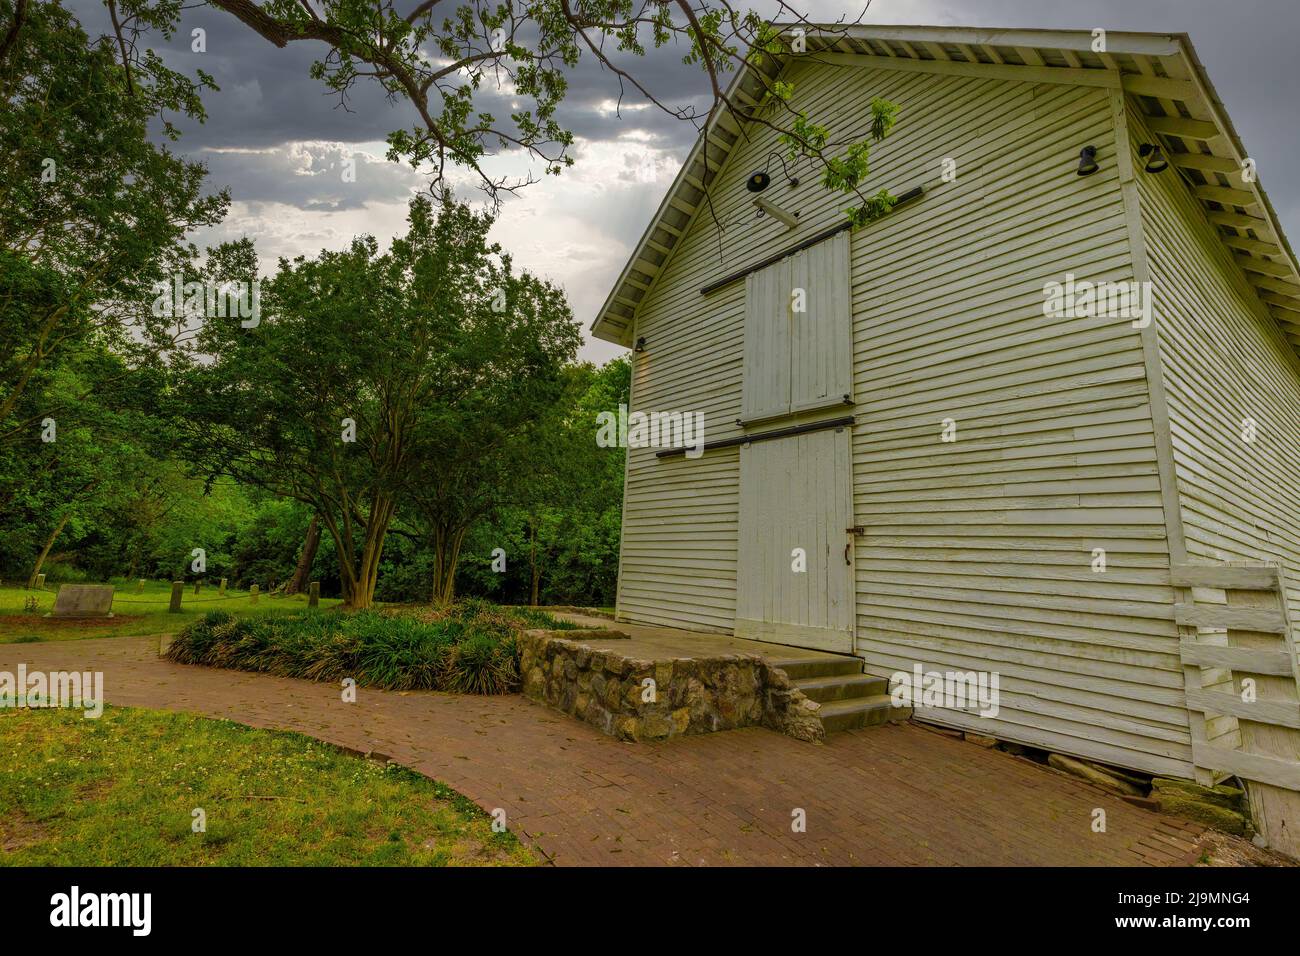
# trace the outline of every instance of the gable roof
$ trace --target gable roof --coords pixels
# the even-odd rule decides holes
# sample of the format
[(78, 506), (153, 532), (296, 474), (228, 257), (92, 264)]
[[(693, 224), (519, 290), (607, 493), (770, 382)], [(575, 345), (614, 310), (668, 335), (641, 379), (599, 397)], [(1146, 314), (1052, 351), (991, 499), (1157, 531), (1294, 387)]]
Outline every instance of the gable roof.
[[(1292, 346), (1300, 355), (1300, 269), (1260, 181), (1244, 182), (1241, 173), (1247, 154), (1186, 34), (1106, 32), (1106, 53), (1094, 53), (1092, 31), (1002, 29), (872, 25), (825, 25), (806, 28), (808, 55), (853, 57), (856, 63), (890, 69), (922, 69), (1021, 80), (1113, 85), (1117, 73), (1121, 90), (1135, 97), (1170, 161), (1185, 177), (1232, 256), (1240, 265)], [(597, 338), (631, 347), (634, 314), (685, 233), (719, 171), (743, 134), (738, 119), (721, 109), (700, 136), (590, 328)], [(748, 70), (734, 76), (727, 96), (752, 106), (760, 99), (765, 82)], [(776, 76), (793, 54), (768, 58), (760, 67), (769, 79)]]

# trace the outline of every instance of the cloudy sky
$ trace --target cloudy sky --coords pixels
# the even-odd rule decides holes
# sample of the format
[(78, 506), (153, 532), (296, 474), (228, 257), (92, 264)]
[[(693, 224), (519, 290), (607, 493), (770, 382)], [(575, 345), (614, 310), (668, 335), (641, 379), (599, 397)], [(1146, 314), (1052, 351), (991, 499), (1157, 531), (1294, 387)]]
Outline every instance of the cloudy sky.
[[(374, 88), (358, 87), (345, 107), (307, 71), (324, 47), (298, 43), (279, 50), (225, 13), (201, 7), (187, 11), (175, 39), (154, 44), (176, 68), (207, 70), (222, 89), (205, 97), (208, 121), (184, 126), (180, 149), (206, 162), (214, 188), (229, 187), (234, 202), (222, 227), (195, 237), (202, 244), (244, 236), (253, 238), (268, 270), (277, 258), (341, 247), (364, 232), (386, 240), (403, 229), (406, 202), (428, 180), (411, 167), (384, 160), (386, 133), (410, 125), (409, 108), (388, 103)], [(694, 140), (694, 127), (634, 102), (615, 113), (616, 82), (610, 75), (588, 65), (574, 73), (561, 119), (577, 136), (576, 165), (560, 177), (547, 176), (504, 205), (494, 235), (521, 265), (562, 285), (585, 332)], [(1300, 239), (1300, 186), (1293, 175), (1300, 146), (1296, 103), (1300, 81), (1293, 45), (1300, 34), (1300, 0), (944, 0), (872, 0), (863, 22), (1002, 27), (1027, 27), (1188, 32), (1253, 159), (1289, 236)], [(681, 50), (665, 50), (638, 64), (637, 72), (662, 100), (676, 104), (704, 103), (703, 76), (680, 64)], [(858, 16), (865, 1), (805, 0), (805, 14), (814, 21)], [(99, 0), (67, 0), (90, 32), (102, 29), (107, 18)], [(622, 350), (590, 339), (581, 357), (601, 362)], [(197, 26), (206, 30), (206, 52), (192, 53), (190, 31)], [(356, 182), (344, 182), (341, 171), (348, 157), (356, 161)]]

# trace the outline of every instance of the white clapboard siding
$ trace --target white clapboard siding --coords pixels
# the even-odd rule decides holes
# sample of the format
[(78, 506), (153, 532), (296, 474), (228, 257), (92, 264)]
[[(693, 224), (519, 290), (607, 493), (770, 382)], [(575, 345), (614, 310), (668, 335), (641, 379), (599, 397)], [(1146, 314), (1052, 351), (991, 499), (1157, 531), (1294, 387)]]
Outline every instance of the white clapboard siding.
[[(853, 577), (844, 556), (851, 558), (851, 542), (847, 533), (852, 517), (850, 438), (847, 429), (830, 429), (745, 445), (741, 451), (740, 524), (736, 629), (737, 636), (851, 653), (854, 608)], [(803, 569), (795, 571), (796, 549), (803, 552)]]
[[(1134, 271), (1114, 158), (1115, 135), (1104, 90), (797, 62), (785, 74), (795, 85), (794, 106), (827, 123), (837, 138), (867, 132), (870, 97), (880, 95), (902, 106), (893, 136), (875, 146), (865, 193), (926, 185), (922, 199), (843, 239), (852, 318), (851, 372), (854, 521), (866, 529), (855, 543), (856, 649), (873, 673), (924, 668), (998, 671), (1002, 701), (996, 720), (946, 711), (941, 720), (1003, 738), (1160, 773), (1191, 775), (1191, 755), (1165, 528), (1141, 339), (1126, 321), (1044, 317), (1043, 284), (1053, 278), (1130, 280)], [(767, 197), (801, 214), (795, 230), (755, 214), (742, 181), (777, 145), (772, 131), (757, 127), (734, 150), (712, 189), (711, 210), (697, 214), (637, 313), (635, 335), (647, 337), (647, 351), (634, 356), (634, 408), (645, 411), (703, 411), (709, 441), (736, 437), (753, 406), (745, 396), (747, 279), (702, 296), (699, 288), (842, 222), (845, 197), (825, 191), (805, 170), (794, 188), (777, 172)], [(733, 446), (692, 459), (657, 459), (650, 449), (630, 450), (618, 615), (630, 620), (729, 632), (737, 617), (737, 553), (740, 524), (740, 453)], [(1102, 171), (1085, 179), (1073, 175), (1081, 147), (1098, 145)], [(1090, 568), (1094, 548), (1106, 548), (1108, 571), (1096, 575)], [(956, 420), (958, 441), (939, 442), (943, 419)], [(956, 164), (956, 181), (939, 181), (947, 159)]]
[[(695, 217), (637, 314), (636, 334), (647, 338), (646, 352), (634, 354), (633, 409), (703, 411), (709, 441), (734, 437), (742, 431), (735, 422), (745, 414), (742, 394), (747, 281), (738, 281), (705, 297), (699, 287), (788, 247), (842, 221), (845, 197), (825, 190), (810, 175), (794, 190), (778, 176), (767, 194), (780, 205), (792, 201), (800, 213), (800, 227), (791, 231), (769, 216), (757, 220), (743, 182), (746, 171), (762, 167), (777, 144), (771, 130), (758, 129), (734, 150), (712, 196), (712, 210)], [(739, 495), (739, 455), (736, 447), (708, 452), (700, 460), (656, 459), (653, 449), (629, 449), (618, 612), (623, 619), (729, 633), (734, 628)], [(905, 104), (913, 131), (906, 148), (895, 148), (892, 138), (874, 147), (871, 190), (886, 185), (899, 193), (934, 173), (912, 152), (940, 140), (978, 136), (983, 120), (972, 108), (995, 82), (971, 81), (971, 87), (955, 88), (934, 76), (856, 69), (811, 69), (803, 63), (790, 70), (799, 104), (845, 132), (865, 131), (862, 103), (875, 93)]]
[[(998, 737), (1160, 773), (1190, 774), (1190, 741), (1168, 575), (1168, 550), (1140, 336), (1126, 320), (1045, 317), (1043, 288), (1048, 279), (1131, 280), (1132, 262), (1114, 160), (1114, 132), (1104, 91), (1007, 83), (987, 85), (978, 109), (985, 121), (977, 142), (958, 136), (928, 147), (957, 160), (958, 179), (853, 238), (856, 521), (866, 528), (857, 548), (858, 650), (872, 672), (985, 669), (999, 674), (1001, 707), (994, 719), (953, 711), (927, 712), (934, 719)], [(1080, 147), (1098, 146), (1102, 171), (1082, 179), (1073, 174)], [(1090, 568), (1096, 547), (1106, 549), (1106, 573)], [(944, 419), (956, 422), (956, 442), (940, 441)]]
[[(1300, 363), (1239, 268), (1225, 250), (1188, 185), (1172, 169), (1160, 175), (1139, 175), (1144, 234), (1151, 271), (1178, 492), (1188, 552), (1193, 561), (1277, 561), (1283, 566), (1291, 621), (1300, 620)], [(1139, 111), (1129, 108), (1133, 144), (1153, 140)], [(1246, 419), (1256, 422), (1253, 441), (1242, 438)]]

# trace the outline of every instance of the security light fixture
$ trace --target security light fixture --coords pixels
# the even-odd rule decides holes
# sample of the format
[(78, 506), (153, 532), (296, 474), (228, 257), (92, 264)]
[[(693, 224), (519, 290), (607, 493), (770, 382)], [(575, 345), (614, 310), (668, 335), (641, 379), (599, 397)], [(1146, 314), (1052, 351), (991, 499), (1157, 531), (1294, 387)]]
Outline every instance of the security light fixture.
[(798, 213), (791, 213), (782, 207), (763, 198), (757, 197), (752, 200), (753, 205), (759, 210), (759, 214), (770, 216), (785, 225), (787, 229), (795, 229), (799, 224)]
[(1149, 173), (1161, 173), (1169, 167), (1169, 162), (1162, 152), (1160, 146), (1154, 144), (1144, 143), (1139, 148), (1139, 156), (1146, 159), (1144, 170)]
[(1077, 172), (1077, 176), (1087, 176), (1099, 171), (1099, 166), (1096, 160), (1097, 148), (1092, 145), (1084, 146), (1080, 153), (1080, 157)]
[(781, 166), (782, 171), (789, 186), (796, 188), (799, 184), (799, 179), (790, 175), (785, 159), (778, 152), (772, 151), (766, 156), (764, 168), (750, 174), (746, 182), (746, 187), (749, 192), (756, 193), (762, 192), (771, 185), (771, 176), (768, 171), (774, 157)]
[(639, 353), (644, 353), (646, 346), (646, 338), (644, 336), (637, 338), (634, 348), (634, 352)]

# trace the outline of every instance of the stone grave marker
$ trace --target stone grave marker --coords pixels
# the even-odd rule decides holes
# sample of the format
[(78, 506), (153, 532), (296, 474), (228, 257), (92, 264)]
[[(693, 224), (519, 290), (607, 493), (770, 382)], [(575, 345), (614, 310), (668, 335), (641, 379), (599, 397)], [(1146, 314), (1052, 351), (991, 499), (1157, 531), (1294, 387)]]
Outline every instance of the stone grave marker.
[(65, 584), (60, 586), (51, 616), (58, 618), (79, 618), (112, 617), (111, 609), (114, 591), (113, 587), (108, 585), (81, 585)]

